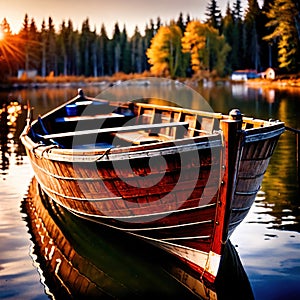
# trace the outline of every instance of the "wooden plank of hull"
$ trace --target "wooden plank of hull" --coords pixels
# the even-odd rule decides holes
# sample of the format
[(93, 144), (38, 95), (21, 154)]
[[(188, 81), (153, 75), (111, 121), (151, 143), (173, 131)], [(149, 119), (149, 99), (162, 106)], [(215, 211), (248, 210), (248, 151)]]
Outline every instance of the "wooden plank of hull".
[[(84, 213), (112, 215), (116, 217), (126, 215), (146, 214), (151, 212), (151, 206), (145, 206), (145, 204), (154, 202), (153, 212), (162, 212), (176, 209), (182, 205), (187, 198), (193, 199), (201, 197), (205, 188), (206, 190), (206, 199), (210, 197), (213, 199), (214, 194), (209, 195), (210, 186), (207, 186), (207, 180), (208, 176), (212, 176), (214, 182), (210, 182), (212, 191), (214, 186), (218, 184), (219, 168), (214, 167), (212, 171), (210, 171), (210, 165), (202, 166), (200, 174), (198, 174), (199, 168), (197, 165), (193, 168), (187, 169), (174, 167), (174, 171), (166, 172), (162, 179), (156, 184), (152, 185), (151, 181), (147, 183), (148, 178), (136, 175), (132, 175), (133, 171), (124, 173), (124, 176), (130, 174), (129, 183), (125, 183), (124, 180), (120, 180), (112, 167), (98, 165), (98, 171), (95, 167), (89, 175), (93, 175), (92, 179), (87, 177), (85, 181), (80, 181), (81, 174), (77, 175), (78, 180), (73, 180), (69, 177), (54, 176), (58, 164), (48, 161), (47, 166), (41, 166), (44, 160), (36, 158), (31, 154), (33, 166), (41, 184), (50, 192), (55, 190), (58, 195), (66, 198), (63, 202), (66, 207), (73, 208), (70, 204), (82, 201), (86, 202), (91, 201), (96, 202), (97, 209), (90, 212), (86, 210), (87, 206), (84, 203), (84, 209), (78, 209)], [(100, 179), (96, 177), (102, 169), (110, 173), (109, 179)], [(85, 163), (83, 169), (79, 166), (74, 170), (68, 173), (82, 172), (80, 170), (87, 170)], [(137, 188), (130, 184), (131, 180), (136, 186), (139, 180), (141, 181), (140, 187), (149, 186), (149, 188)], [(118, 200), (113, 203), (105, 199), (115, 198)], [(191, 182), (191, 178), (197, 178), (198, 175), (200, 178)], [(177, 181), (182, 172), (181, 182)], [(81, 204), (77, 203), (75, 208), (79, 208)], [(169, 170), (173, 169), (170, 162)], [(71, 164), (66, 168), (70, 171)], [(157, 176), (161, 176), (158, 169)], [(127, 201), (120, 201), (119, 197)], [(162, 199), (167, 201), (161, 204)], [(199, 201), (193, 204), (198, 205)], [(130, 201), (134, 204), (130, 206)], [(64, 166), (62, 163), (60, 169)], [(154, 183), (157, 181), (152, 179)], [(120, 211), (119, 215), (116, 213)], [(211, 172), (217, 172), (212, 174)]]
[(229, 231), (228, 235), (230, 236), (234, 230), (243, 220), (248, 213), (255, 200), (256, 195), (259, 190), (268, 165), (277, 143), (279, 136), (273, 138), (245, 144), (243, 150), (241, 159), (239, 165), (239, 169), (237, 175), (237, 182), (234, 195), (232, 200), (229, 224)]
[(66, 207), (73, 210), (77, 210), (77, 211), (87, 215), (102, 215), (123, 220), (127, 222), (140, 222), (144, 219), (144, 222), (150, 222), (152, 218), (157, 219), (171, 212), (179, 210), (186, 210), (199, 207), (201, 208), (203, 204), (202, 202), (214, 205), (216, 202), (216, 196), (210, 199), (200, 198), (186, 199), (188, 200), (180, 199), (179, 203), (176, 202), (175, 193), (170, 196), (165, 196), (163, 200), (160, 200), (161, 196), (157, 195), (159, 202), (153, 204), (144, 203), (144, 204), (129, 202), (121, 198), (110, 198), (105, 201), (94, 201), (94, 202), (78, 200), (67, 199), (56, 194), (44, 187), (45, 190), (55, 199)]

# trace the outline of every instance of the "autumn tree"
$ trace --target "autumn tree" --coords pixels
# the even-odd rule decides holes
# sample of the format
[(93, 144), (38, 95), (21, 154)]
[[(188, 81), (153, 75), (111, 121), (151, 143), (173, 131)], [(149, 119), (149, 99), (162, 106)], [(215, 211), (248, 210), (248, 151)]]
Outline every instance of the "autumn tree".
[(169, 76), (174, 77), (178, 70), (179, 66), (180, 58), (182, 54), (181, 49), (181, 43), (182, 33), (180, 27), (175, 24), (175, 22), (171, 22), (170, 26), (160, 26), (157, 33), (152, 40), (150, 48), (147, 51), (147, 56), (149, 60), (151, 67), (151, 71), (153, 75), (158, 76)]
[(207, 25), (202, 24), (200, 21), (192, 21), (187, 24), (186, 30), (182, 39), (182, 42), (183, 52), (188, 53), (190, 53), (191, 61), (191, 67), (194, 72), (195, 73), (199, 73), (201, 69), (205, 69), (202, 61), (202, 57), (200, 57), (200, 51), (204, 49), (205, 48), (206, 40), (204, 32)]
[(199, 21), (191, 21), (187, 26), (186, 30), (182, 39), (183, 51), (191, 54), (191, 66), (193, 70), (196, 74), (201, 72), (203, 70), (207, 70), (211, 71), (215, 70), (219, 75), (222, 75), (225, 69), (226, 57), (230, 49), (229, 45), (226, 42), (224, 36), (220, 36), (218, 30), (212, 27), (207, 24), (204, 24)]

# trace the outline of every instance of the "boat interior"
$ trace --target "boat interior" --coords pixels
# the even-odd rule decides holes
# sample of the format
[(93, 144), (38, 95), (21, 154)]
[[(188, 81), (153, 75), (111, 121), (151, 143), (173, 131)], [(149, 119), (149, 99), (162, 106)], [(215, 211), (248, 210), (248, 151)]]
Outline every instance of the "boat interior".
[[(220, 131), (220, 120), (229, 118), (229, 116), (218, 113), (199, 111), (178, 107), (162, 106), (141, 102), (118, 103), (109, 101), (86, 97), (81, 93), (76, 97), (63, 105), (36, 120), (32, 124), (30, 132), (30, 136), (34, 142), (46, 145), (56, 145), (61, 148), (86, 149), (121, 147), (134, 146), (169, 141), (179, 139), (190, 138), (212, 134), (216, 131)], [(243, 118), (243, 129), (248, 129), (265, 126), (270, 122), (248, 118)]]

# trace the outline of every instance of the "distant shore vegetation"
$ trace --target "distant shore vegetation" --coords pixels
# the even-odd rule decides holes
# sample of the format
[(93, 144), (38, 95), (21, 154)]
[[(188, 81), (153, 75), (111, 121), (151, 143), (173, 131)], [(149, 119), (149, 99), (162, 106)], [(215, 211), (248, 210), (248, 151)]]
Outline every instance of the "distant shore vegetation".
[(242, 12), (241, 0), (235, 0), (232, 6), (228, 3), (224, 17), (220, 11), (217, 0), (208, 0), (206, 11), (206, 20), (202, 22), (179, 13), (178, 17), (165, 24), (158, 16), (155, 21), (150, 20), (142, 32), (137, 26), (131, 38), (127, 33), (126, 27), (121, 28), (116, 22), (110, 39), (103, 23), (99, 33), (90, 26), (88, 18), (83, 21), (81, 30), (74, 29), (72, 20), (62, 21), (57, 31), (51, 17), (38, 28), (34, 19), (25, 14), (22, 27), (17, 35), (12, 33), (8, 22), (5, 17), (0, 24), (0, 82), (70, 82), (93, 80), (130, 79), (143, 76), (152, 76), (174, 78), (193, 78), (199, 80), (206, 77), (213, 78), (220, 78), (228, 76), (235, 70), (254, 70), (260, 72), (270, 67), (274, 68), (278, 74), (293, 74), (297, 83), (300, 70), (300, 5), (298, 0), (264, 0), (263, 5), (259, 6), (257, 0), (248, 0), (248, 7)]

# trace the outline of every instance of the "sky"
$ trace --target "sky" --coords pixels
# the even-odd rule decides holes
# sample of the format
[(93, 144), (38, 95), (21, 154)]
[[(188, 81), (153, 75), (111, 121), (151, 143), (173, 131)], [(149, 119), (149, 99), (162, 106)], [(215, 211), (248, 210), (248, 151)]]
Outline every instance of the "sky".
[[(163, 23), (173, 19), (177, 20), (181, 11), (185, 16), (188, 14), (193, 18), (199, 19), (203, 21), (206, 19), (205, 14), (209, 0), (124, 0), (26, 0), (0, 0), (0, 22), (6, 18), (13, 32), (18, 33), (22, 26), (26, 12), (30, 21), (33, 17), (39, 31), (43, 20), (48, 24), (48, 18), (52, 17), (57, 30), (64, 19), (66, 22), (71, 19), (75, 28), (81, 30), (81, 25), (86, 18), (89, 18), (89, 23), (92, 31), (96, 27), (97, 32), (100, 32), (101, 23), (105, 25), (108, 35), (111, 36), (115, 24), (117, 21), (122, 31), (124, 23), (129, 36), (132, 36), (136, 25), (143, 34), (146, 25), (152, 18), (156, 23), (157, 17), (160, 17)], [(228, 1), (231, 7), (235, 0), (218, 0), (217, 2), (224, 15)], [(247, 0), (242, 0), (242, 3), (247, 3)]]

